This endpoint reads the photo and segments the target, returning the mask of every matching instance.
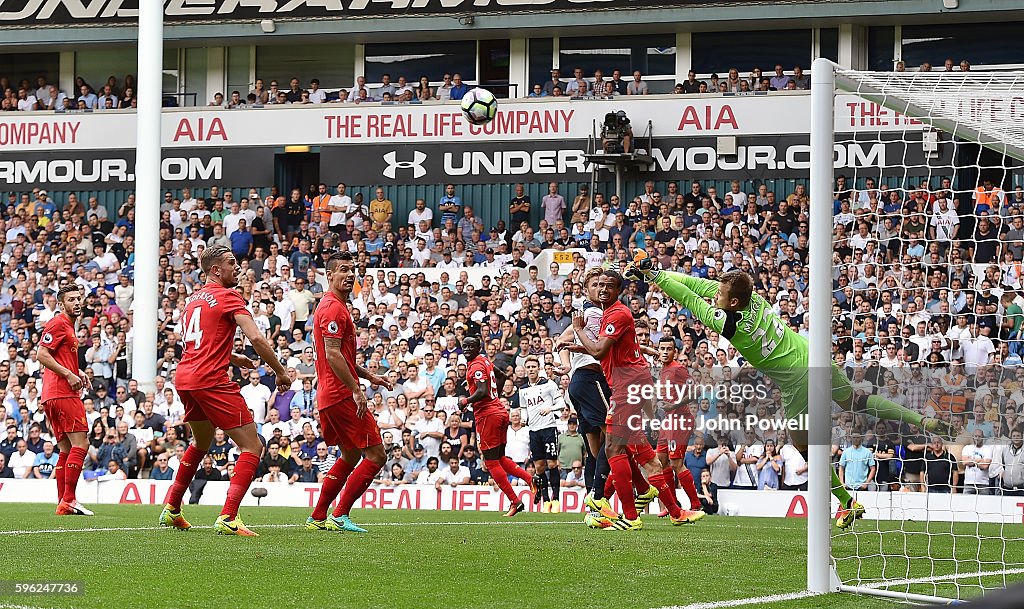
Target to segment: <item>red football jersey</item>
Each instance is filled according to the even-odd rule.
[[[59,364],[76,374],[80,373],[78,365],[78,340],[73,326],[69,318],[65,314],[61,313],[55,316],[44,326],[40,344],[49,350]],[[42,393],[41,400],[45,402],[50,399],[69,397],[81,397],[80,391],[74,391],[66,379],[48,368],[44,368]]]
[[[640,353],[632,313],[621,301],[616,301],[613,305],[605,309],[602,316],[599,337],[608,337],[613,340],[613,344],[607,355],[600,363],[608,381],[614,391],[617,383],[632,383],[640,370],[649,371],[649,365]],[[646,371],[646,378],[650,379],[650,374]]]
[[[672,361],[661,369],[660,378],[662,382],[668,381],[677,386],[684,386],[689,383],[690,375],[686,367],[682,366],[676,361]]]
[[[476,402],[472,405],[475,416],[485,415],[498,410],[503,410],[503,406],[498,398],[499,394],[493,365],[485,355],[481,354],[468,363],[466,375],[469,394],[473,395],[477,389],[477,383],[487,380],[489,384],[489,395],[484,399]]]
[[[341,352],[345,359],[351,374],[356,378],[355,357],[356,350],[355,327],[348,306],[332,292],[328,291],[315,310],[314,315],[313,335],[315,359],[315,368],[318,380],[317,393],[317,409],[322,410],[339,402],[352,398],[352,392],[333,371],[326,357],[325,338],[341,339]]]
[[[674,361],[662,368],[660,376],[661,386],[665,386],[666,382],[670,384],[673,393],[669,395],[665,405],[666,410],[674,409],[666,413],[666,421],[671,421],[670,429],[663,431],[659,439],[666,440],[675,440],[681,444],[687,442],[693,428],[693,416],[688,407],[684,405],[683,394],[684,389],[689,383],[690,376],[688,370],[678,362]]]
[[[250,315],[242,298],[235,290],[210,282],[194,293],[185,300],[185,308],[181,318],[183,353],[175,373],[175,386],[179,389],[202,389],[216,386],[230,380],[227,373],[237,326],[234,317],[240,313]]]

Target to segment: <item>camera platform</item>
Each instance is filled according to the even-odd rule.
[[[591,192],[595,192],[598,171],[600,167],[606,167],[614,173],[616,193],[621,195],[625,174],[630,171],[641,173],[649,169],[656,162],[651,154],[653,147],[653,123],[648,119],[644,133],[638,137],[634,136],[629,119],[623,110],[606,113],[604,124],[599,127],[598,122],[594,120],[592,134],[588,141],[587,152],[582,156],[591,166]],[[616,152],[623,149],[622,142],[625,135],[631,139],[631,152]],[[639,142],[643,142],[640,148],[636,148]]]

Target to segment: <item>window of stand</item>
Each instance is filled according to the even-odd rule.
[[[657,34],[648,36],[620,36],[559,38],[559,65],[563,78],[571,78],[574,68],[582,68],[585,78],[593,78],[595,70],[601,70],[606,78],[610,77],[613,70],[620,69],[623,79],[631,80],[633,71],[639,70],[647,81],[651,93],[661,93],[670,92],[675,80],[675,34]]]
[[[438,42],[366,44],[365,49],[365,75],[368,83],[380,83],[382,74],[389,74],[394,82],[400,76],[405,76],[409,82],[417,83],[421,75],[425,75],[433,82],[440,82],[445,73],[459,73],[464,81],[473,82],[477,79],[476,68],[477,45],[476,41],[450,41]]]
[[[1024,63],[1024,39],[1021,35],[1022,21],[1001,23],[985,23],[950,25],[902,25],[902,57],[909,70],[918,67],[926,61],[936,69],[941,69],[946,59],[950,57],[957,66],[965,59],[973,66],[1019,66]],[[985,41],[999,41],[993,44],[985,44]]]
[[[753,68],[760,67],[763,74],[770,75],[776,64],[781,64],[788,73],[796,64],[807,70],[810,64],[812,49],[812,29],[802,30],[787,30],[728,32],[696,32],[692,34],[692,68],[699,74],[716,73],[724,77],[730,68],[736,68],[742,76],[748,75]]]

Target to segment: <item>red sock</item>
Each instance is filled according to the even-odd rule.
[[[669,511],[670,515],[674,518],[678,518],[680,514],[681,509],[676,499],[673,491],[665,479],[665,475],[662,471],[650,477],[650,484],[658,489],[659,494],[658,497],[663,507]]]
[[[670,488],[674,490],[677,488],[676,483],[676,477],[674,472],[670,465],[662,470],[666,483],[668,483]]]
[[[338,459],[325,476],[322,485],[321,491],[315,508],[312,514],[313,520],[324,520],[327,516],[327,511],[330,505],[341,491],[354,468],[355,467],[342,459]]]
[[[82,473],[83,465],[87,452],[85,448],[73,446],[68,453],[68,457],[64,469],[64,487],[62,499],[66,502],[73,503],[77,502],[76,492],[78,483]]]
[[[501,460],[485,460],[484,464],[491,477],[513,505],[519,502],[517,495],[508,479],[508,474],[502,466]],[[506,459],[506,456],[501,459]]]
[[[614,494],[615,490],[613,478],[609,475],[606,479],[604,491],[604,497],[610,499]]]
[[[642,494],[647,492],[651,486],[650,482],[645,477],[641,469],[634,456],[630,455],[627,456],[631,472],[631,476],[633,488],[636,494]]]
[[[252,482],[259,463],[259,457],[256,453],[242,452],[237,459],[234,476],[231,478],[227,495],[221,514],[233,520],[237,515],[240,503]]]
[[[68,452],[60,452],[58,458],[57,463],[54,470],[55,474],[57,495],[58,503],[62,502],[65,490],[65,480],[66,472],[65,468],[69,454]]]
[[[499,461],[501,467],[506,473],[517,477],[529,484],[531,481],[531,477],[526,471],[507,456],[502,456]]]
[[[357,465],[348,478],[341,493],[341,497],[333,513],[335,517],[348,515],[355,501],[363,495],[383,466],[364,458]]]
[[[688,468],[685,468],[678,473],[678,480],[681,488],[683,489],[690,501],[690,510],[700,510],[702,507],[696,489],[692,474]]]
[[[202,461],[207,452],[199,449],[190,444],[180,460],[178,469],[175,473],[175,478],[167,494],[166,503],[172,507],[174,511],[180,511],[181,502],[185,491],[191,483]]]
[[[624,454],[619,454],[609,458],[609,465],[611,470],[610,477],[613,481],[615,491],[618,493],[620,502],[622,507],[622,513],[624,517],[630,520],[635,520],[638,516],[635,506],[635,496],[633,490],[633,485],[632,474],[629,462],[630,460],[628,456]]]

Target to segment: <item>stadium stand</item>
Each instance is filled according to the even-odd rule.
[[[320,80],[313,77],[304,88],[297,78],[289,78],[287,88],[281,85],[285,80],[257,78],[249,91],[216,92],[202,105],[232,109],[280,104],[360,103],[367,102],[410,103],[453,99],[452,90],[464,93],[459,74],[444,73],[438,81],[424,75],[413,81],[402,75],[393,82],[388,74],[381,83],[368,83],[362,75],[348,88],[321,88]],[[97,86],[77,76],[74,91],[63,91],[41,74],[33,84],[28,78],[14,84],[8,76],[0,76],[0,111],[85,111],[136,108],[137,99],[134,94],[134,76],[130,74],[120,78],[111,75],[103,85]],[[810,89],[810,76],[798,65],[787,74],[781,65],[769,76],[759,67],[752,68],[746,78],[734,66],[723,71],[724,78],[715,73],[699,76],[691,70],[687,80],[673,86],[672,94],[721,93],[744,93]],[[646,94],[648,89],[640,71],[624,78],[619,70],[608,70],[608,78],[602,69],[587,77],[580,68],[574,68],[573,78],[562,78],[560,69],[554,68],[550,81],[532,84],[522,97],[562,96],[602,98]],[[969,64],[965,59],[957,68],[969,70]],[[931,71],[931,64],[923,64],[918,70]],[[946,65],[951,71],[954,65],[950,59]]]
[[[512,198],[507,219],[487,228],[455,184],[437,201],[391,201],[385,191],[347,192],[342,185],[315,184],[285,193],[268,185],[246,190],[204,185],[167,192],[161,206],[161,340],[156,393],[142,394],[131,375],[134,196],[115,210],[73,196],[54,202],[44,189],[10,193],[3,207],[0,381],[3,390],[0,476],[47,477],[52,471],[47,421],[39,403],[41,369],[34,350],[41,327],[56,313],[55,291],[69,279],[87,288],[85,323],[79,328],[80,364],[94,385],[86,400],[92,446],[86,466],[95,476],[170,477],[188,438],[174,384],[174,366],[180,355],[178,318],[184,300],[203,280],[196,261],[203,248],[216,243],[230,246],[244,267],[240,289],[295,380],[290,390],[278,392],[267,369],[248,375],[233,371],[270,447],[260,471],[272,480],[317,480],[337,456],[319,440],[309,320],[324,287],[323,260],[342,246],[355,253],[361,280],[354,306],[361,347],[358,363],[393,378],[395,390],[366,387],[390,453],[382,484],[433,483],[449,454],[463,457],[475,483],[487,480],[475,449],[472,416],[457,417],[457,398],[465,395],[460,338],[480,332],[489,356],[512,377],[501,394],[514,408],[526,356],[541,357],[545,375],[566,384],[555,368],[552,341],[584,299],[579,280],[586,266],[629,259],[636,248],[650,249],[663,267],[710,279],[734,267],[753,273],[758,290],[794,329],[805,333],[808,192],[803,184],[776,194],[765,183],[733,181],[731,192],[720,194],[706,182],[647,184],[641,193],[559,193],[557,184],[540,200]],[[835,279],[837,359],[857,385],[884,387],[914,411],[949,417],[956,431],[953,454],[959,457],[963,446],[1007,442],[1024,427],[1018,413],[1024,401],[1021,295],[1023,189],[1005,193],[990,184],[973,191],[953,191],[947,179],[909,189],[872,182],[848,185],[842,177],[835,187],[836,260],[849,266]],[[766,381],[743,367],[734,350],[644,283],[630,283],[622,297],[638,319],[647,319],[653,345],[663,336],[674,337],[693,379],[753,386]],[[450,99],[459,76],[446,74],[438,88],[425,76],[414,86],[403,76],[368,88],[363,78],[349,90],[323,90],[314,78],[304,90],[299,83],[257,80],[252,91],[217,95],[210,105],[238,108],[264,104]],[[916,430],[891,427],[857,414],[836,412],[833,440],[836,463],[857,434],[867,447],[892,449],[894,459],[871,482],[878,490],[917,490],[913,471],[943,456],[943,447],[927,446]],[[736,474],[752,464],[760,472],[770,460],[734,449],[786,441],[784,431],[752,436],[736,433],[702,437],[693,468],[710,467],[714,484],[802,487],[807,474],[786,473],[786,451],[780,451],[781,478]],[[80,80],[71,96],[41,78],[15,85],[0,77],[4,110],[132,108],[135,102],[131,75],[94,87]],[[773,78],[755,68],[746,79],[734,68],[702,80],[691,72],[675,93],[740,93],[809,87],[800,68],[787,75],[779,65]],[[528,95],[614,96],[646,93],[641,74],[585,77],[580,69],[567,81],[554,69],[550,83],[535,83]],[[738,403],[710,393],[695,405],[697,418],[781,417],[779,398],[771,393],[763,399]],[[975,491],[1020,493],[1023,482],[989,470],[987,479],[959,464]],[[547,250],[572,251],[572,272],[538,269],[533,262]],[[211,451],[214,468],[229,476],[233,448],[227,440]],[[563,410],[557,428],[571,445],[573,413]],[[915,282],[933,287],[926,299],[908,297]],[[482,284],[474,285],[465,269],[486,268]],[[433,281],[414,271],[428,267],[446,271]],[[514,422],[509,451],[519,445]],[[518,460],[530,464],[527,446]],[[914,277],[902,287],[896,277]]]
[[[75,280],[89,291],[79,339],[81,366],[94,385],[86,401],[93,444],[86,467],[101,476],[167,476],[188,440],[174,386],[174,367],[180,353],[177,323],[183,300],[203,281],[195,260],[205,246],[224,242],[236,252],[244,269],[240,288],[295,380],[291,390],[276,393],[272,375],[234,373],[270,447],[262,473],[276,460],[286,480],[310,479],[310,468],[326,472],[335,456],[319,441],[308,320],[324,289],[323,261],[335,248],[346,247],[356,255],[361,281],[354,308],[360,341],[359,363],[394,379],[394,391],[366,387],[392,457],[382,475],[387,484],[432,482],[428,459],[454,453],[464,458],[479,483],[486,479],[473,448],[472,418],[458,419],[456,398],[464,394],[458,340],[469,332],[483,335],[489,356],[521,382],[527,355],[542,357],[546,375],[566,384],[553,367],[552,339],[583,300],[579,279],[586,265],[627,258],[637,246],[653,250],[662,266],[710,279],[735,266],[753,272],[759,290],[794,329],[805,332],[807,194],[802,185],[777,197],[765,187],[738,183],[723,198],[697,183],[671,183],[631,196],[580,193],[573,199],[553,191],[541,201],[510,201],[511,227],[485,228],[454,184],[437,207],[390,202],[385,191],[366,193],[367,207],[323,184],[279,197],[275,189],[223,190],[215,187],[168,192],[162,205],[161,348],[156,393],[141,394],[131,374],[134,199],[130,197],[115,213],[73,197],[55,203],[45,190],[10,194],[2,210],[3,229],[0,382],[5,392],[0,414],[7,430],[0,447],[14,477],[47,476],[48,425],[39,403],[41,368],[35,353],[40,327],[56,313],[55,290],[62,281]],[[856,339],[838,342],[835,356],[858,385],[871,373],[916,411],[949,413],[962,445],[979,431],[985,444],[1019,433],[1024,373],[1020,365],[1019,237],[1024,191],[1001,193],[944,192],[942,183],[907,192],[874,183],[856,188],[839,183],[836,188],[837,259],[863,258],[863,270],[835,278],[837,303],[857,296],[867,311],[881,310],[882,323],[841,312],[834,321]],[[676,338],[693,379],[760,383],[717,338],[642,283],[630,283],[623,297],[639,319],[647,320],[654,343],[664,334]],[[957,276],[928,302],[891,303],[894,276],[876,277],[871,257],[893,268],[925,269],[935,256],[950,256]],[[911,432],[873,424],[861,415],[835,414],[834,441],[837,460],[855,432],[865,432],[868,447],[887,442],[909,459],[919,440]],[[779,416],[777,395],[736,405],[710,394],[697,405],[697,417]],[[948,209],[970,208],[997,225],[962,228],[956,240],[930,237],[927,249],[918,238],[945,221],[936,199],[953,200]],[[750,438],[735,434],[703,438],[713,463],[724,447],[786,441],[783,431]],[[573,271],[540,277],[533,261],[545,250],[573,250]],[[968,249],[992,251],[980,278],[972,265],[954,265]],[[214,465],[228,475],[233,449],[228,442],[213,449]],[[878,477],[880,489],[900,489],[901,474],[895,467]],[[711,463],[715,484],[729,487],[736,473]],[[994,301],[979,280],[1001,284],[1007,296]],[[489,279],[472,286],[467,269],[487,268]],[[415,269],[444,268],[441,279],[427,282]],[[502,396],[516,406],[516,382],[502,387]],[[559,417],[558,433],[569,434],[570,410]],[[979,378],[976,386],[963,386],[965,366]],[[896,385],[901,373],[924,382]],[[800,487],[800,476],[780,482]],[[395,211],[412,208],[405,219]]]

